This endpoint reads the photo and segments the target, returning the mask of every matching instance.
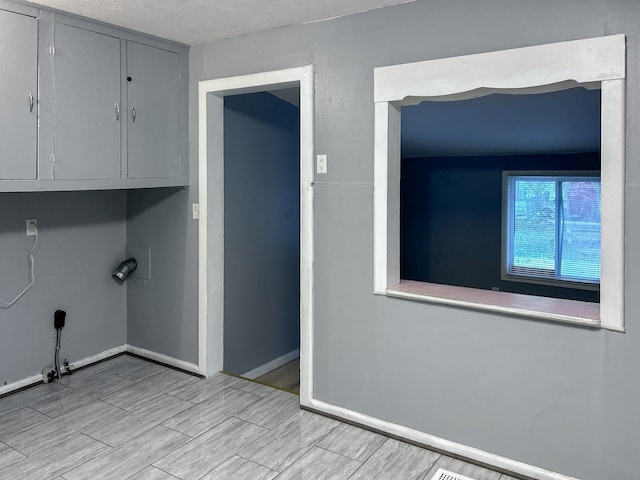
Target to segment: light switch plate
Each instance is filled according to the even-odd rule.
[[[322,154],[324,155],[317,155],[317,160],[316,165],[318,174],[326,174],[327,172],[327,155]]]
[[[192,206],[192,218],[195,219],[199,219],[200,212],[199,207],[199,203],[193,203]]]

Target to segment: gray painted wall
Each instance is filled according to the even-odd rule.
[[[175,188],[160,189],[132,190],[127,192],[127,246],[131,252],[131,247],[150,249],[150,279],[130,278],[127,282],[127,343],[131,345],[197,364],[197,317],[198,313],[197,294],[197,229],[193,229],[197,221],[191,219],[189,189]]]
[[[224,122],[224,147],[225,151],[224,180],[225,202],[224,220],[225,244],[224,267],[224,370],[231,373],[242,374],[299,348],[299,246],[300,242],[299,201],[299,108],[268,93],[257,93],[225,97]]]
[[[523,0],[425,0],[329,21],[248,35],[191,49],[190,169],[193,189],[197,172],[197,81],[309,64],[315,67],[315,152],[328,154],[328,175],[317,178],[315,189],[315,395],[321,400],[511,458],[588,480],[635,479],[640,471],[637,433],[640,429],[640,327],[639,264],[640,218],[636,211],[640,201],[640,148],[638,50],[640,43],[640,3],[629,0],[545,0],[534,2]],[[597,36],[624,32],[628,40],[628,105],[626,249],[626,335],[373,295],[373,67]],[[197,322],[194,316],[183,321]]]
[[[34,237],[25,237],[25,219],[37,218],[39,236],[35,251],[35,284],[10,310],[0,310],[0,383],[11,383],[41,372],[44,367],[53,365],[56,334],[53,325],[53,313],[57,308],[67,311],[66,325],[62,333],[61,359],[68,358],[71,363],[126,343],[126,286],[117,284],[111,277],[111,272],[123,259],[125,248],[125,194],[120,191],[103,192],[33,193],[4,193],[0,195],[0,297],[10,302],[28,283],[28,270],[27,257]]]
[[[401,279],[486,289],[495,287],[508,292],[595,302],[599,301],[599,291],[541,285],[501,280],[502,226],[502,172],[506,170],[600,170],[600,153],[566,155],[529,155],[482,157],[463,157],[403,158],[401,164]]]

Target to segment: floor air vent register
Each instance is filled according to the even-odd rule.
[[[476,480],[472,478],[465,476],[449,471],[440,468],[430,480]]]

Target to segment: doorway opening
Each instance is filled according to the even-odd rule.
[[[199,228],[198,236],[199,252],[198,280],[199,284],[198,369],[206,377],[233,368],[235,374],[259,377],[280,364],[294,360],[298,353],[293,346],[282,341],[280,347],[292,349],[276,358],[271,358],[265,353],[251,365],[247,363],[230,368],[231,348],[231,326],[225,321],[233,319],[230,313],[242,303],[254,308],[257,322],[265,322],[265,312],[254,306],[265,293],[276,296],[274,285],[277,281],[271,278],[268,267],[265,275],[257,276],[258,266],[255,259],[277,256],[265,246],[264,235],[283,235],[284,224],[291,233],[291,224],[299,223],[297,239],[290,235],[288,251],[298,252],[299,265],[297,286],[287,282],[288,288],[279,290],[298,299],[299,339],[299,399],[302,406],[313,406],[313,244],[314,112],[313,66],[299,67],[224,78],[200,81],[198,90],[199,116],[199,160],[198,164]],[[275,181],[263,179],[272,174],[276,164],[268,162],[262,148],[267,141],[245,133],[240,139],[244,149],[253,148],[248,160],[232,165],[225,161],[226,124],[225,106],[247,94],[259,94],[260,100],[274,104],[291,95],[299,97],[298,165],[291,181],[293,166],[286,183],[288,189],[298,174],[298,210],[291,207],[296,203],[292,193],[287,208],[277,207],[275,215],[260,215],[262,206],[259,194],[273,196]],[[261,223],[265,229],[262,233],[244,232],[240,240],[256,249],[257,258],[237,253],[236,268],[226,253],[233,255],[234,244],[226,240],[225,228],[234,228],[232,222],[241,222],[226,209],[226,202],[234,203],[234,195],[240,195],[240,200],[253,208],[249,210],[254,221],[245,223],[244,229],[250,229]],[[244,180],[234,187],[225,180],[225,169],[232,169],[245,164]],[[247,327],[239,333],[250,333],[255,340],[266,334]],[[253,346],[246,346],[239,350],[241,356],[254,355]],[[251,285],[246,281],[249,275],[260,279]],[[232,298],[231,281],[236,282],[236,295]],[[270,241],[283,251],[282,243]],[[271,306],[270,314],[281,313]],[[281,109],[293,107],[278,103]],[[240,118],[248,116],[235,111]],[[292,308],[286,310],[291,317]],[[234,276],[233,281],[224,275]]]
[[[300,315],[300,141],[299,86],[285,89],[224,96],[224,348],[223,371],[299,394]]]

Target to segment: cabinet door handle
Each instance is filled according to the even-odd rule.
[[[116,102],[115,105],[114,109],[115,113],[115,120],[118,121],[119,121],[120,117],[120,108],[119,103]]]
[[[33,110],[34,106],[34,98],[32,93],[29,93],[28,99],[29,101],[29,110],[30,114]]]
[[[132,122],[135,122],[136,118],[136,111],[135,107],[132,107],[131,110],[132,118]]]

